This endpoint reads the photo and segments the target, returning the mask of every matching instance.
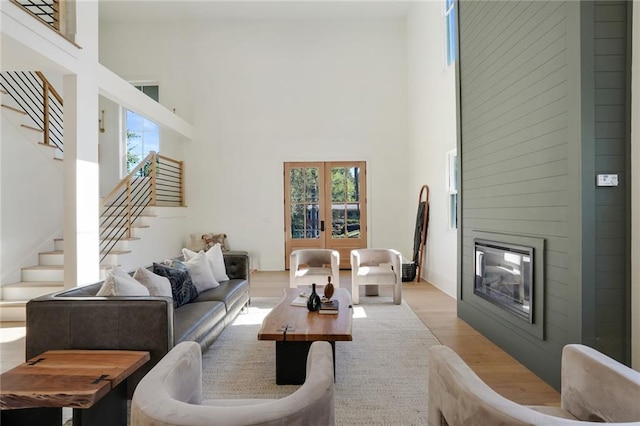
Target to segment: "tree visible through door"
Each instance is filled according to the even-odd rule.
[[[292,250],[307,248],[326,248],[335,249],[340,252],[340,267],[346,269],[350,267],[349,252],[353,249],[366,247],[366,177],[365,162],[297,162],[284,164],[285,196],[285,266],[289,269],[289,256]]]

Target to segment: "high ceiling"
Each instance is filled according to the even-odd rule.
[[[397,0],[375,1],[349,0],[298,0],[280,1],[264,0],[254,1],[232,0],[100,0],[100,22],[151,22],[174,21],[205,21],[231,19],[363,19],[404,18],[412,2]]]

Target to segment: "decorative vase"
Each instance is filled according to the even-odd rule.
[[[321,306],[321,299],[319,295],[317,294],[316,289],[316,285],[314,282],[312,285],[312,291],[310,295],[307,303],[307,307],[309,311],[314,312],[319,310]]]
[[[327,300],[331,300],[335,290],[334,286],[331,282],[331,276],[328,276],[328,282],[325,287],[324,290],[324,295]]]

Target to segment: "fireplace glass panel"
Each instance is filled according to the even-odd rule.
[[[479,296],[515,314],[531,323],[533,322],[532,309],[533,303],[532,294],[533,248],[475,239],[475,257],[474,261],[475,281],[474,293]]]

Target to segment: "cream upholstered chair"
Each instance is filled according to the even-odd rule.
[[[571,343],[563,348],[561,374],[561,400],[560,407],[523,406],[507,399],[495,392],[478,377],[453,350],[445,346],[436,346],[429,348],[428,422],[429,426],[488,425],[596,425],[602,422],[638,426],[640,422],[640,372],[635,371],[589,347]]]
[[[333,356],[330,343],[322,341],[314,342],[308,351],[306,380],[304,384],[291,394],[281,399],[226,399],[202,400],[202,359],[199,343],[185,341],[175,346],[140,382],[135,390],[131,404],[131,425],[136,426],[202,426],[223,425],[228,426],[251,425],[335,425]]]
[[[393,300],[395,304],[400,304],[402,297],[402,256],[398,251],[391,249],[358,249],[351,251],[352,289],[352,300],[354,304],[359,304],[359,287],[363,285],[367,286],[366,291],[366,296],[373,296],[378,295],[378,285],[394,285]]]
[[[291,252],[290,257],[290,287],[294,288],[301,285],[310,285],[314,283],[321,286],[327,284],[327,277],[331,276],[334,287],[339,289],[339,269],[340,259],[338,250],[326,249],[299,249]]]

